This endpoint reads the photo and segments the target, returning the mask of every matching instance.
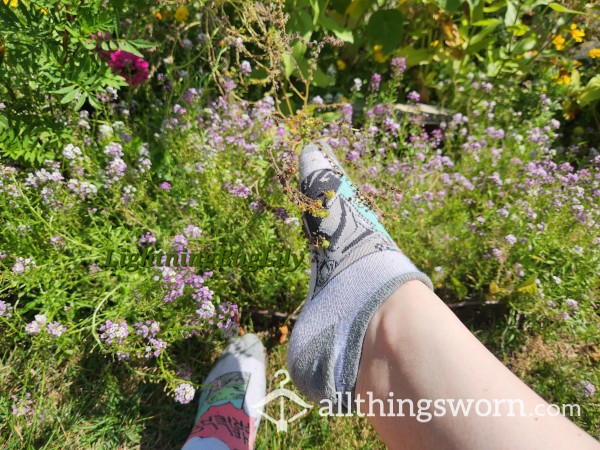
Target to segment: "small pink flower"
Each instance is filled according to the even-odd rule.
[[[149,76],[148,62],[138,56],[122,50],[118,50],[110,54],[110,60],[107,64],[112,67],[113,73],[116,73],[124,77],[127,83],[132,86],[136,86],[145,82]]]

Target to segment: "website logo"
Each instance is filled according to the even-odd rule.
[[[259,409],[261,415],[267,420],[276,425],[277,432],[287,432],[289,424],[305,416],[309,413],[313,406],[307,403],[303,400],[294,392],[283,387],[290,382],[289,374],[285,369],[280,369],[274,374],[274,378],[284,374],[284,378],[279,384],[280,387],[269,393],[259,402],[252,407]],[[279,399],[279,418],[275,419],[262,410],[267,405]],[[285,413],[286,409],[285,407],[286,399],[294,403],[303,410],[286,419]]]

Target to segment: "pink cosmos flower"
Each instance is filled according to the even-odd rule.
[[[146,82],[149,76],[148,62],[138,56],[122,50],[118,50],[110,54],[110,60],[107,64],[112,67],[113,73],[116,73],[124,77],[127,83],[132,86],[136,86]]]

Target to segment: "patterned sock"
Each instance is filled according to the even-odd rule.
[[[433,286],[429,278],[417,269],[399,249],[370,208],[360,201],[357,191],[337,161],[331,149],[323,140],[316,145],[312,144],[305,147],[300,156],[300,187],[302,192],[312,199],[320,199],[329,213],[327,217],[320,218],[304,213],[304,224],[309,236],[324,238],[330,243],[326,248],[322,245],[312,246],[311,281],[308,297],[298,320],[293,328],[288,349],[287,363],[292,380],[300,391],[316,403],[325,398],[337,406],[339,394],[344,405],[349,392],[353,406],[354,391],[364,337],[371,318],[388,297],[401,285],[410,280],[420,280],[433,290]]]
[[[252,449],[260,419],[263,410],[253,407],[265,397],[266,389],[265,366],[265,349],[255,334],[246,334],[230,343],[207,377],[200,395],[199,407],[194,427],[182,450],[190,450],[209,449],[213,450],[244,449]]]

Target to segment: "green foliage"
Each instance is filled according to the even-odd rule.
[[[0,1],[0,151],[0,302],[0,344],[0,448],[179,447],[190,432],[196,404],[178,405],[169,397],[174,387],[185,381],[198,389],[226,340],[226,333],[208,320],[199,320],[197,293],[187,284],[177,298],[165,302],[170,285],[159,268],[132,271],[124,267],[102,267],[108,249],[119,255],[139,252],[141,235],[152,232],[160,249],[169,249],[191,224],[202,230],[200,237],[186,237],[190,252],[200,254],[226,247],[246,248],[248,254],[269,250],[272,257],[286,249],[305,258],[295,273],[268,266],[255,271],[244,265],[218,267],[202,281],[214,308],[239,306],[239,327],[259,333],[269,347],[269,372],[285,367],[285,349],[277,328],[298,312],[309,285],[306,239],[300,225],[301,213],[310,208],[297,193],[297,152],[307,142],[327,134],[351,177],[380,214],[385,227],[417,266],[430,276],[440,297],[454,307],[465,302],[483,314],[492,303],[507,310],[487,324],[477,315],[470,325],[481,341],[548,401],[581,404],[583,415],[573,419],[591,434],[599,428],[598,399],[581,393],[580,383],[600,384],[598,365],[598,307],[600,263],[597,138],[587,128],[600,102],[599,60],[574,54],[581,48],[574,31],[585,29],[585,40],[594,33],[584,6],[575,1],[564,4],[526,0],[466,1],[286,0],[284,7],[289,19],[284,26],[279,9],[252,2],[189,2],[176,18],[179,6],[140,2],[21,2],[14,8]],[[283,435],[265,422],[259,432],[255,448],[384,448],[364,419],[323,419],[314,411]],[[141,89],[127,87],[99,55],[121,49],[150,62],[151,78]],[[145,357],[147,342],[132,325],[147,320],[161,322],[158,336],[168,345],[157,357]],[[130,335],[120,344],[105,341],[99,327],[107,321],[126,320]],[[28,333],[26,327],[40,314],[67,327],[63,334]],[[111,39],[94,42],[88,34],[109,30]],[[575,128],[559,120],[562,111],[578,119]],[[381,88],[367,86],[374,72],[380,74]],[[18,263],[28,257],[36,262],[21,273]],[[118,177],[111,163],[127,165]],[[415,113],[428,105],[433,116]],[[120,147],[120,161],[109,155]],[[397,67],[405,57],[406,73]]]
[[[78,110],[88,103],[96,109],[101,105],[95,96],[109,87],[116,89],[126,85],[122,77],[113,74],[107,64],[99,59],[95,50],[99,45],[97,33],[106,33],[118,34],[118,13],[110,2],[108,9],[102,1],[83,2],[73,1],[39,1],[27,2],[19,1],[16,8],[0,2],[0,39],[3,43],[0,77],[0,95],[6,107],[0,113],[0,144],[5,155],[15,159],[40,162],[54,155],[56,148],[69,137],[64,134],[64,117],[69,110]],[[117,46],[136,52],[144,43],[118,40],[114,46],[103,41],[101,46],[104,51],[116,50]]]

